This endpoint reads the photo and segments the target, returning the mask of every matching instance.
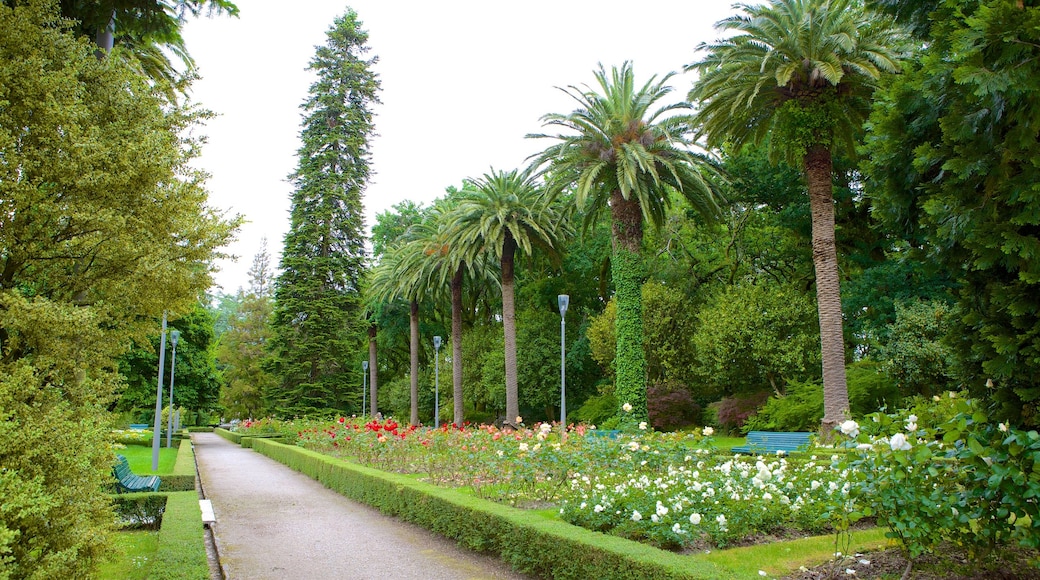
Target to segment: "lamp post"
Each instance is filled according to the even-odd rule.
[[[171,447],[173,421],[174,407],[174,401],[173,397],[174,389],[175,371],[176,349],[181,332],[175,329],[171,331],[172,354],[171,363],[171,376],[169,400],[170,410],[168,415],[167,434],[167,439],[166,444],[167,448]]]
[[[567,422],[566,424],[566,405],[565,382],[565,316],[569,303],[569,295],[562,294],[558,296],[558,303],[561,316],[561,412],[560,416],[561,420],[561,434],[566,437]]]
[[[160,439],[161,415],[162,404],[161,404],[163,381],[167,326],[166,311],[163,314],[160,344],[158,377],[156,401],[155,413],[153,425],[153,437],[152,472],[158,471]]]
[[[367,387],[367,374],[369,366],[369,361],[362,361],[363,373],[363,400],[361,410],[361,416],[363,417],[365,414],[366,401]]]
[[[433,340],[435,348],[435,407],[434,412],[435,424],[435,428],[439,428],[439,349],[442,343],[442,336],[434,336]]]

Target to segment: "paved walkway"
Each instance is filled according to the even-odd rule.
[[[461,549],[452,541],[343,497],[309,478],[249,449],[244,449],[212,433],[194,433],[192,437],[204,492],[213,505],[216,518],[214,534],[224,572],[230,580],[299,579],[320,578],[453,580],[458,579],[523,579],[497,558]]]

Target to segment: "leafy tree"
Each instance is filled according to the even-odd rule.
[[[458,237],[464,251],[476,248],[499,258],[501,267],[502,307],[504,346],[506,404],[506,421],[511,423],[519,416],[514,278],[514,264],[517,251],[530,256],[536,247],[550,253],[558,253],[569,232],[569,226],[562,208],[546,195],[527,172],[493,170],[480,178],[469,181],[474,189],[463,189],[459,197],[459,204],[453,215],[455,226],[453,235]]]
[[[118,62],[99,62],[91,45],[69,33],[52,6],[36,2],[16,5],[0,4],[0,196],[0,465],[0,574],[16,577],[57,578],[90,576],[105,552],[113,517],[107,497],[99,492],[109,483],[113,456],[108,445],[109,407],[121,385],[116,362],[135,340],[143,344],[162,312],[185,313],[211,283],[210,266],[238,224],[207,207],[202,175],[190,166],[197,144],[187,137],[201,115],[168,104],[134,70]]]
[[[114,46],[124,47],[127,52],[116,52],[114,55],[150,78],[169,100],[174,100],[176,92],[186,92],[188,85],[181,80],[181,74],[169,59],[169,53],[178,58],[189,75],[194,72],[195,66],[181,35],[181,28],[187,16],[198,16],[204,12],[210,15],[224,13],[238,17],[239,10],[235,4],[227,0],[178,0],[170,1],[148,0],[60,0],[59,4],[62,15],[75,21],[74,30],[77,34],[93,39],[102,53],[112,53]],[[132,54],[134,58],[126,59],[125,54]],[[19,0],[4,0],[11,3]]]
[[[554,194],[573,187],[577,204],[583,213],[586,230],[609,208],[613,236],[612,275],[617,305],[617,329],[616,396],[621,404],[630,403],[634,408],[632,417],[646,419],[646,364],[643,354],[641,288],[644,272],[641,254],[644,220],[657,227],[662,223],[673,192],[680,192],[698,213],[712,220],[719,214],[715,189],[713,165],[705,158],[690,151],[684,135],[689,126],[688,116],[669,114],[688,106],[681,103],[658,106],[672,89],[666,85],[672,73],[656,82],[654,77],[641,87],[636,86],[631,63],[626,63],[619,69],[615,67],[609,77],[602,65],[595,75],[599,89],[570,87],[563,90],[578,102],[579,108],[570,114],[550,114],[543,117],[543,124],[564,129],[564,134],[533,136],[558,140],[537,156],[536,162],[549,170],[548,189]]]
[[[883,94],[872,117],[864,166],[879,215],[887,227],[908,242],[912,258],[932,261],[955,278],[961,317],[949,336],[963,365],[958,375],[976,394],[993,398],[1000,417],[1036,426],[1040,420],[1040,300],[1040,229],[1040,179],[1037,116],[1040,112],[1040,8],[1023,2],[989,1],[953,2],[914,2],[906,16],[914,22],[931,21],[918,58]],[[989,379],[996,385],[992,394],[978,391]]]
[[[318,48],[309,68],[318,76],[303,107],[305,115],[298,167],[290,177],[294,184],[290,228],[286,237],[275,295],[271,369],[280,384],[270,392],[273,410],[285,414],[344,411],[355,405],[356,391],[348,392],[344,386],[361,383],[355,364],[347,364],[360,349],[367,324],[363,317],[361,292],[365,263],[365,254],[361,195],[370,177],[368,140],[373,131],[372,106],[377,102],[378,80],[371,69],[376,59],[365,60],[367,36],[355,12],[349,10],[343,17],[337,18],[328,31],[326,44]]]
[[[217,349],[217,359],[222,365],[224,384],[220,398],[223,407],[231,417],[245,418],[262,416],[264,395],[273,385],[273,378],[262,368],[271,336],[270,320],[273,313],[273,275],[265,238],[249,269],[250,285],[247,291],[238,293],[239,306],[228,324],[227,331],[220,337]]]
[[[737,149],[747,142],[762,143],[768,134],[771,156],[777,158],[782,153],[792,165],[801,166],[806,178],[812,216],[813,253],[822,344],[825,408],[822,429],[828,433],[848,413],[848,405],[839,279],[834,227],[833,156],[839,149],[854,157],[854,143],[869,110],[871,97],[883,73],[898,71],[897,54],[901,41],[890,21],[865,11],[857,0],[776,0],[765,6],[739,5],[744,13],[721,21],[717,27],[736,34],[710,44],[699,45],[706,57],[686,67],[700,75],[688,98],[699,105],[695,120],[711,148],[729,144]]]

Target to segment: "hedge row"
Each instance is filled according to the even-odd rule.
[[[265,439],[284,440],[284,435],[275,433],[265,434],[242,434],[237,432],[233,432],[222,428],[216,428],[214,432],[232,442],[246,448],[253,448],[252,439]]]
[[[167,502],[158,540],[158,550],[148,578],[155,580],[209,580],[210,573],[203,529],[201,511],[197,494],[193,491],[167,493]]]
[[[517,571],[545,578],[574,579],[592,578],[626,580],[632,578],[661,579],[730,579],[733,575],[709,562],[696,561],[632,541],[587,530],[532,512],[465,495],[450,489],[441,488],[398,474],[383,472],[268,439],[255,439],[250,442],[255,450],[315,479],[340,494],[455,540],[464,547],[478,551],[498,554]]]
[[[172,474],[160,475],[160,492],[171,492],[194,491],[195,487],[196,470],[192,442],[188,439],[182,439],[179,444],[178,453]]]
[[[200,508],[197,494],[192,490],[172,493],[154,492],[119,494],[112,496],[116,512],[121,519],[132,518],[140,522],[146,519],[154,519],[154,524],[159,527],[157,552],[150,569],[149,579],[166,580],[209,580],[210,573]],[[152,525],[130,524],[128,528],[152,528]]]

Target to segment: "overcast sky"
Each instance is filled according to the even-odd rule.
[[[244,215],[247,220],[229,251],[239,257],[237,262],[221,261],[215,290],[230,293],[248,285],[247,271],[265,235],[275,268],[288,227],[291,188],[285,177],[295,169],[301,109],[313,78],[305,69],[335,19],[353,7],[369,34],[369,55],[380,59],[374,69],[382,80],[381,103],[375,107],[377,135],[371,141],[373,180],[364,195],[366,225],[370,228],[377,214],[406,199],[426,204],[467,177],[478,177],[492,168],[507,170],[525,166],[525,159],[550,143],[524,137],[543,130],[539,118],[548,113],[570,113],[575,103],[555,87],[590,84],[599,62],[608,68],[632,60],[639,84],[654,75],[678,72],[671,82],[677,98],[683,98],[693,83],[693,75],[681,73],[684,65],[696,60],[695,46],[718,38],[714,23],[736,12],[726,0],[644,0],[640,2],[555,0],[422,2],[407,0],[301,1],[239,0],[240,18],[217,17],[192,20],[184,28],[184,38],[202,77],[193,87],[192,100],[219,114],[201,130],[208,140],[198,164],[213,175],[208,183],[212,207]]]

